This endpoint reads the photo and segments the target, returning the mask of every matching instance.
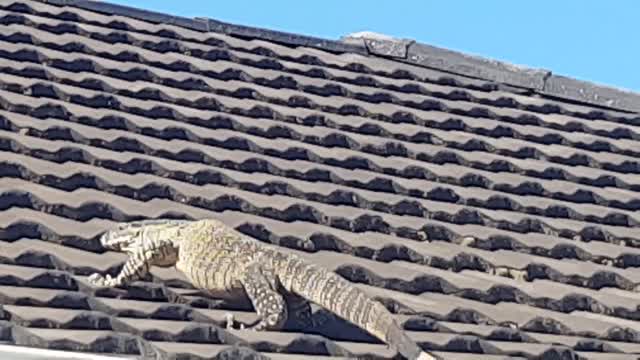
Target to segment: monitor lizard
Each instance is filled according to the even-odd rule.
[[[104,287],[121,286],[143,278],[152,265],[163,267],[175,266],[195,287],[215,294],[243,292],[250,301],[258,316],[258,320],[246,328],[257,331],[281,329],[289,317],[296,317],[305,322],[311,321],[311,309],[309,301],[327,309],[336,315],[354,324],[394,348],[403,356],[411,360],[432,360],[438,358],[422,350],[402,329],[384,306],[370,297],[363,291],[336,273],[306,261],[299,256],[282,250],[273,245],[260,242],[215,219],[189,220],[156,219],[119,223],[116,228],[105,232],[99,238],[104,248],[129,254],[119,273],[115,277],[94,273],[87,279],[93,286]]]

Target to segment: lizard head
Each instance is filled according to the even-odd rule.
[[[160,219],[155,219],[151,220],[146,220],[118,223],[115,229],[107,230],[100,236],[99,241],[104,248],[115,251],[130,253],[142,247],[143,243],[149,241],[160,241],[164,242],[177,240],[173,235],[177,235],[177,230],[192,221],[186,220]]]

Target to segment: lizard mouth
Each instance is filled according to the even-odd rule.
[[[103,248],[115,251],[133,253],[145,242],[158,237],[159,232],[167,231],[173,235],[178,235],[175,231],[188,225],[194,221],[190,220],[165,219],[149,219],[119,223],[115,229],[111,229],[106,231],[100,236],[99,240]]]
[[[135,251],[149,234],[153,234],[166,229],[182,227],[191,223],[193,221],[187,220],[159,219],[144,220],[121,223],[119,223],[115,229],[111,229],[106,231],[100,236],[99,240],[103,248],[116,251],[125,252],[131,252]]]

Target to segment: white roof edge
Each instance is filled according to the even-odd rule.
[[[89,353],[70,351],[54,350],[32,347],[13,345],[0,344],[0,359],[23,360],[43,360],[47,359],[72,360],[111,360],[136,359],[139,357],[131,356],[126,357],[118,356],[112,356]]]

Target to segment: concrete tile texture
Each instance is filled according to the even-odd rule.
[[[257,240],[277,245],[337,272],[382,302],[421,346],[449,360],[548,359],[640,359],[640,196],[640,115],[628,112],[633,96],[608,103],[626,105],[616,111],[581,102],[517,93],[492,81],[502,79],[546,90],[539,72],[522,73],[512,69],[484,80],[446,72],[475,64],[473,58],[455,58],[448,69],[422,67],[439,61],[439,50],[410,45],[407,56],[420,55],[418,60],[385,58],[367,52],[367,47],[336,43],[312,44],[312,38],[299,37],[283,44],[273,33],[256,33],[255,37],[233,36],[252,31],[241,26],[219,34],[225,24],[174,18],[155,23],[137,16],[108,11],[92,2],[12,0],[0,2],[0,315],[1,353],[33,360],[57,354],[24,352],[24,347],[66,350],[81,360],[93,355],[171,359],[290,359],[395,358],[396,352],[316,306],[313,315],[324,324],[316,331],[245,332],[225,329],[225,314],[232,311],[240,322],[250,323],[256,318],[250,306],[208,296],[194,289],[175,269],[153,269],[150,277],[127,288],[95,290],[85,280],[93,271],[117,273],[126,256],[102,249],[96,237],[118,222],[161,217],[196,219],[216,217]],[[470,72],[481,73],[496,71],[488,62]]]

